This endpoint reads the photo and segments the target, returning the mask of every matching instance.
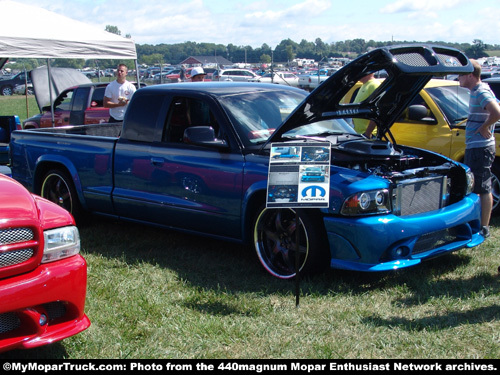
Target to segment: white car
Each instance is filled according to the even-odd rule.
[[[213,73],[212,78],[213,81],[229,81],[242,82],[249,81],[253,79],[259,78],[259,76],[252,71],[247,69],[228,69],[226,70],[217,70]]]
[[[26,85],[24,84],[19,84],[15,86],[14,85],[13,92],[14,94],[18,94],[23,95],[27,94],[30,95],[34,95],[34,91],[33,86],[31,83],[28,83],[28,89],[26,94]]]
[[[253,82],[269,83],[282,84],[295,87],[298,87],[299,77],[292,73],[287,71],[283,71],[281,72],[267,73],[260,77],[250,80]]]

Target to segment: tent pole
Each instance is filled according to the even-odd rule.
[[[29,118],[29,110],[28,93],[28,76],[27,78],[28,73],[26,69],[26,66],[24,66],[25,87],[25,93],[26,109],[26,113],[27,117],[25,118]]]
[[[139,90],[140,86],[140,77],[138,64],[138,60],[137,59],[133,60],[135,61],[136,77],[137,83],[137,87]]]
[[[51,71],[50,62],[50,58],[47,58],[48,78],[49,94],[51,110],[51,115],[52,127],[55,127],[54,108],[53,98],[52,91]]]

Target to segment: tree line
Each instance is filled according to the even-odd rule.
[[[191,56],[221,56],[234,63],[247,63],[251,64],[268,63],[272,61],[276,63],[288,63],[296,58],[311,59],[319,62],[324,61],[331,57],[346,57],[353,58],[371,49],[389,45],[416,43],[423,43],[414,41],[393,41],[379,42],[372,40],[367,41],[361,38],[330,43],[326,43],[317,37],[314,42],[303,39],[298,43],[290,39],[283,40],[273,48],[265,43],[256,48],[249,46],[237,46],[233,44],[199,43],[190,41],[174,44],[136,44],[138,63],[150,66],[161,64],[167,64],[176,65]],[[487,51],[493,51],[500,50],[500,45],[488,45],[477,39],[470,43],[424,42],[455,48],[461,50],[470,58],[478,58],[488,56]],[[86,67],[114,68],[121,62],[126,63],[131,69],[135,66],[133,61],[101,60],[66,59],[55,59],[51,65],[79,69]],[[46,64],[46,60],[32,59],[21,59],[11,68],[16,69],[30,69]],[[107,27],[107,31],[113,31],[113,27]],[[116,28],[116,34],[120,33]]]
[[[310,59],[321,61],[331,57],[355,57],[371,49],[389,45],[416,43],[416,41],[403,41],[377,42],[373,40],[356,39],[341,41],[333,43],[325,43],[319,37],[313,42],[303,39],[298,43],[289,39],[283,40],[273,48],[264,43],[261,47],[255,48],[248,46],[236,46],[232,44],[225,45],[221,44],[188,42],[173,44],[143,45],[137,44],[137,52],[140,60],[149,65],[160,63],[177,64],[190,56],[221,56],[235,63],[245,62],[253,64],[272,61],[283,63],[289,62],[296,58]],[[480,40],[475,40],[471,43],[426,42],[455,48],[464,51],[469,58],[476,58],[488,56],[487,50],[500,50],[500,45],[486,45]]]

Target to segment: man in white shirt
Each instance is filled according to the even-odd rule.
[[[112,82],[106,87],[105,91],[103,104],[105,108],[109,108],[110,116],[109,122],[122,122],[128,103],[136,89],[134,85],[126,80],[128,69],[126,65],[122,64],[117,66],[116,80]]]

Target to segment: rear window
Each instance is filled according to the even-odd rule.
[[[92,97],[92,107],[103,107],[103,100],[105,91],[105,87],[99,87],[94,90]],[[94,104],[95,102],[95,106]]]

